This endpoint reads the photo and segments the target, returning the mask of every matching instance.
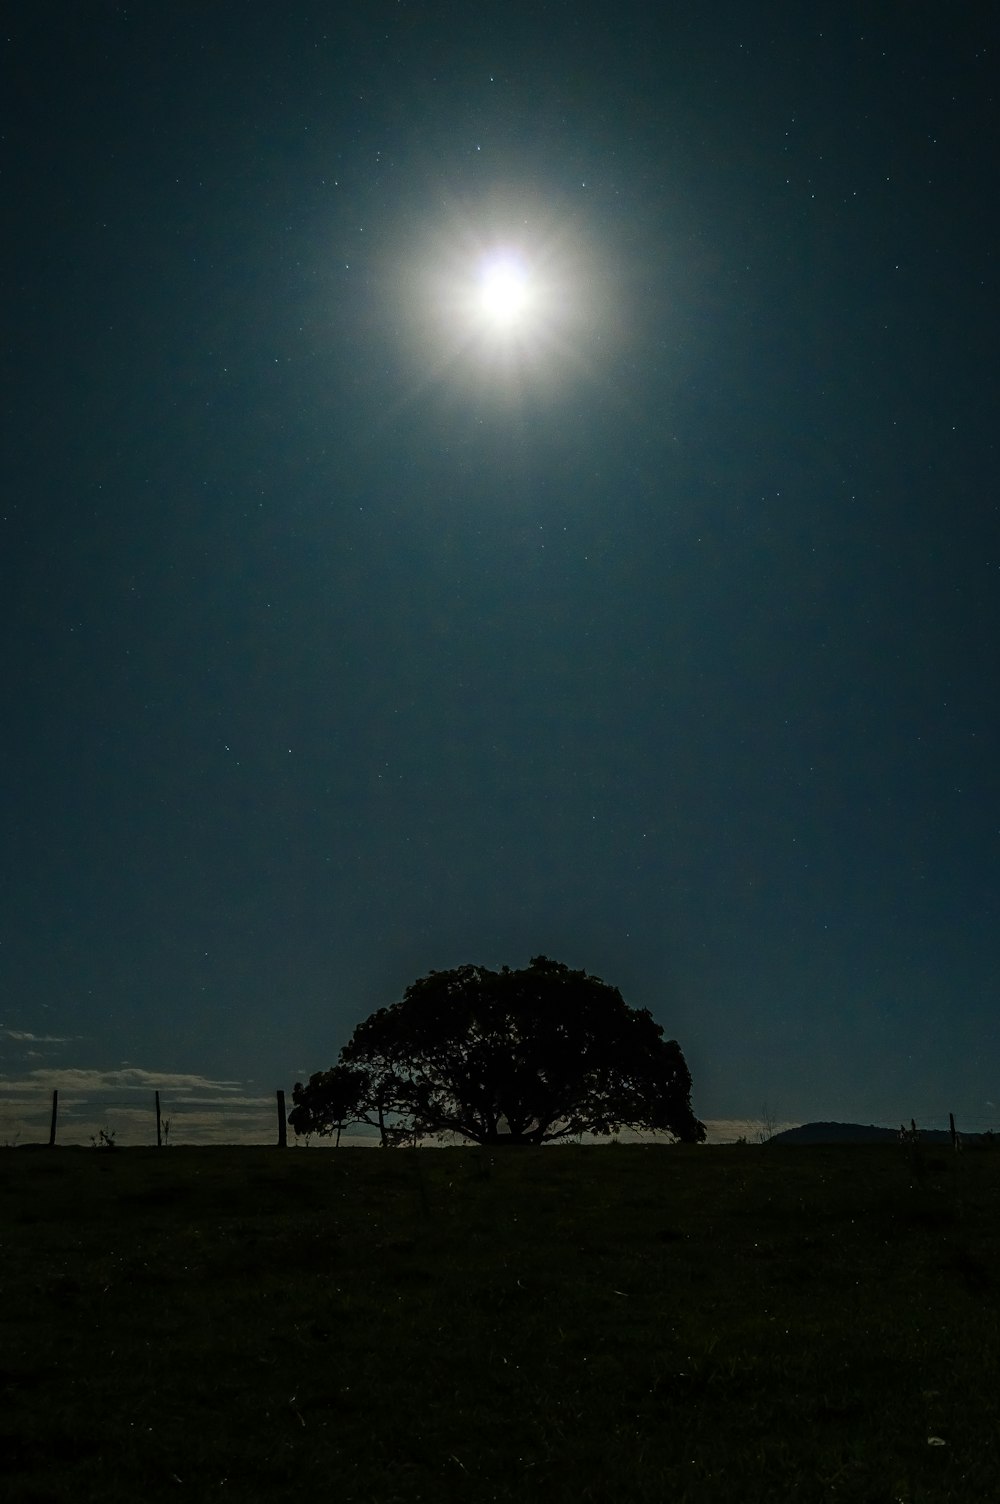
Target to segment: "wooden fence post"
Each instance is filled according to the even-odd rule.
[[[155,1097],[156,1131],[157,1147],[162,1148],[161,1112],[159,1091],[155,1090]]]
[[[55,1146],[56,1140],[57,1117],[58,1105],[58,1090],[53,1089],[52,1100],[49,1145],[51,1147]]]
[[[278,1148],[287,1148],[287,1130],[285,1110],[285,1092],[279,1089],[276,1094],[277,1098],[278,1132]]]
[[[956,1129],[954,1114],[949,1112],[950,1133],[952,1148],[957,1151],[959,1144],[958,1135]]]

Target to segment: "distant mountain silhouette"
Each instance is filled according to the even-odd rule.
[[[769,1142],[788,1144],[827,1144],[893,1142],[899,1139],[899,1130],[880,1126],[833,1122],[813,1122],[794,1127],[775,1134]],[[949,1142],[950,1136],[946,1130],[920,1130],[921,1139],[928,1142]]]

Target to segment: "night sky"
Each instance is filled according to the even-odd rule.
[[[700,1118],[920,1120],[1000,1127],[1000,711],[1000,515],[997,480],[998,11],[995,5],[781,0],[519,4],[11,0],[2,23],[3,455],[0,500],[0,1118],[42,1105],[51,1084],[125,1092],[172,1080],[192,1100],[250,1102],[330,1064],[358,1021],[433,967],[523,964],[540,952],[606,978],[682,1043]],[[492,322],[478,300],[485,257],[512,257],[525,278],[525,308]]]

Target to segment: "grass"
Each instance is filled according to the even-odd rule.
[[[177,1499],[330,1500],[335,1504],[566,1501],[575,1504],[780,1504],[785,1501],[927,1504],[1000,1499],[1000,1275],[1000,1154],[910,1155],[894,1146],[674,1148],[622,1146],[531,1151],[304,1151],[197,1149],[0,1152],[0,1492],[10,1504]]]

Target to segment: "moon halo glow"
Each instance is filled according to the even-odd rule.
[[[609,281],[593,236],[587,234],[577,215],[525,199],[489,202],[453,209],[409,248],[409,270],[400,277],[399,329],[412,362],[416,389],[443,388],[464,402],[473,393],[490,392],[499,402],[566,389],[598,370],[606,354],[610,310]]]

